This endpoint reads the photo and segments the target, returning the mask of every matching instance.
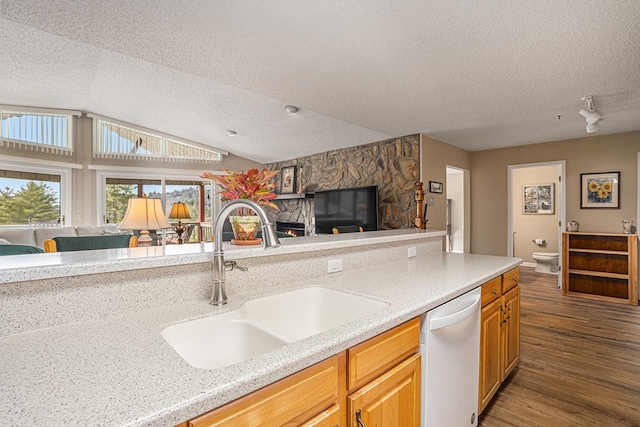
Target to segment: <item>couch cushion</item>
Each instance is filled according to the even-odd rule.
[[[118,235],[81,236],[69,237],[56,237],[53,239],[56,243],[56,250],[60,252],[89,250],[118,248],[128,248],[131,235],[120,234]]]
[[[37,244],[40,247],[44,248],[44,241],[48,239],[52,239],[59,236],[77,236],[76,231],[74,227],[44,227],[42,228],[37,228],[34,230]]]
[[[12,244],[17,245],[26,245],[37,246],[35,235],[33,229],[26,228],[16,229],[10,229],[0,229],[0,238],[5,239]]]
[[[33,254],[40,253],[44,253],[43,249],[36,246],[28,245],[0,245],[0,256],[9,255]]]
[[[118,233],[119,231],[116,224],[106,224],[108,225],[96,226],[76,226],[76,232],[78,236],[86,236],[101,235],[111,233]]]

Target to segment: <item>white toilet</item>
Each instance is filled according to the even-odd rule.
[[[558,253],[540,252],[534,252],[532,256],[536,263],[535,271],[540,272],[552,274],[558,274],[558,261],[559,255]]]

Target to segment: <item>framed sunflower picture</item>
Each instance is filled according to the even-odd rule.
[[[620,209],[619,189],[620,183],[620,172],[595,173],[589,173],[581,174],[581,209],[591,208]]]

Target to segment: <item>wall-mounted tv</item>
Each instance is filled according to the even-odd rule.
[[[338,189],[334,190],[318,191],[314,193],[316,234],[331,234],[333,226],[354,225],[362,226],[365,231],[374,231],[378,230],[378,186],[369,186],[367,187]]]

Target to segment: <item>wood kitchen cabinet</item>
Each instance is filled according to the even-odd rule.
[[[348,396],[348,426],[372,426],[409,427],[413,426],[418,427],[420,422],[420,354],[415,354],[409,358],[355,392]]]
[[[633,305],[638,306],[638,247],[637,234],[615,234],[564,232],[562,242],[562,295],[567,295]]]
[[[380,425],[387,427],[419,427],[420,413],[420,385],[419,318],[415,318],[389,331],[385,332],[324,361],[303,370],[250,394],[179,425],[178,427],[212,427],[281,426],[330,427],[340,426],[361,427],[357,420],[358,416],[367,426]]]
[[[520,354],[520,300],[519,269],[516,268],[482,285],[482,297],[480,355],[479,391],[478,414],[480,414],[491,400],[504,380],[519,362]]]
[[[373,426],[396,427],[420,427],[421,357],[419,350],[419,338],[420,328],[419,317],[348,350],[349,369],[348,370],[349,386],[347,427]]]
[[[329,424],[342,416],[341,410],[345,403],[341,403],[340,380],[346,381],[344,372],[345,366],[345,355],[342,353],[294,374],[235,401],[190,420],[186,426],[193,427],[235,427],[258,426],[326,426],[333,427],[337,423]]]

